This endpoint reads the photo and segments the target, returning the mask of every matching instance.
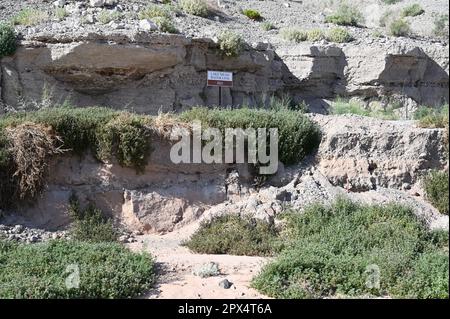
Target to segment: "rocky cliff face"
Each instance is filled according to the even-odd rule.
[[[62,104],[66,100],[77,106],[104,105],[120,109],[129,108],[141,113],[155,114],[159,111],[179,111],[197,105],[215,105],[219,104],[218,89],[206,86],[206,70],[225,70],[234,72],[234,87],[222,89],[222,102],[223,106],[264,105],[272,95],[287,93],[299,101],[303,100],[311,103],[313,111],[324,113],[327,109],[324,100],[340,96],[358,97],[369,105],[376,100],[386,104],[399,101],[412,112],[418,104],[429,105],[440,105],[449,101],[448,48],[438,44],[422,49],[410,43],[393,45],[379,42],[363,48],[357,45],[315,44],[305,44],[275,49],[268,44],[258,43],[249,46],[236,58],[222,57],[215,43],[209,39],[191,38],[179,35],[161,35],[138,32],[116,32],[84,34],[54,34],[41,32],[26,37],[16,54],[1,60],[1,100],[5,105],[17,106],[24,103],[38,102],[45,98]]]
[[[172,164],[169,157],[171,144],[165,140],[152,140],[152,147],[159,151],[153,152],[143,174],[137,174],[134,170],[122,167],[116,163],[101,163],[89,156],[82,159],[75,157],[60,157],[51,164],[47,190],[34,207],[21,207],[21,214],[11,214],[12,222],[52,229],[57,229],[68,225],[67,207],[70,195],[74,192],[82,203],[92,202],[129,229],[152,233],[163,233],[171,231],[199,219],[227,213],[247,214],[272,221],[285,205],[300,209],[313,202],[328,202],[339,196],[347,196],[354,200],[379,203],[394,201],[409,205],[434,228],[448,227],[448,216],[443,216],[423,200],[421,177],[431,169],[440,169],[447,164],[446,155],[441,142],[443,129],[418,129],[413,121],[384,121],[358,116],[327,116],[315,115],[310,117],[322,128],[323,138],[317,154],[299,165],[284,168],[281,164],[278,173],[270,178],[262,188],[254,186],[251,170],[245,165]]]

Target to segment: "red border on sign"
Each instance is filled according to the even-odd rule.
[[[212,86],[227,87],[231,87],[233,86],[233,82],[231,81],[226,81],[212,80],[208,80],[207,83],[208,86]]]

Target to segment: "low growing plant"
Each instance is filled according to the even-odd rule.
[[[8,241],[0,240],[0,298],[47,299],[60,298],[64,299],[73,298],[129,298],[138,296],[150,288],[155,278],[153,258],[147,254],[134,253],[117,243],[97,243],[61,240],[57,240],[35,244],[21,244]]]
[[[449,15],[447,14],[440,14],[435,18],[434,23],[433,34],[439,37],[444,37],[448,38],[449,36]]]
[[[345,29],[343,28],[334,28],[330,30],[329,30],[326,35],[326,39],[331,42],[340,43],[346,43],[352,41],[353,39],[352,35]]]
[[[268,256],[272,255],[279,250],[281,243],[277,240],[278,232],[273,225],[263,221],[234,215],[224,215],[202,223],[198,231],[191,236],[191,238],[183,244],[196,253],[209,254],[225,254],[255,256]]]
[[[417,111],[414,114],[414,119],[419,121],[419,126],[426,128],[445,128],[449,123],[449,108],[448,104],[440,107],[429,107],[423,106],[419,107]]]
[[[292,28],[294,27],[290,28],[284,28],[280,30],[280,34],[283,39],[289,41],[296,42],[298,43],[307,40],[308,36],[307,32],[298,28]]]
[[[147,6],[144,9],[139,12],[139,18],[142,19],[151,19],[157,17],[164,17],[168,19],[171,19],[172,17],[170,8],[166,5],[161,5],[151,4]]]
[[[180,0],[179,4],[182,10],[186,13],[202,17],[206,17],[209,15],[209,11],[208,6],[205,0]]]
[[[358,26],[364,22],[364,18],[362,14],[358,9],[346,4],[340,5],[335,13],[331,15],[326,17],[325,22],[332,23],[345,26]]]
[[[411,31],[410,24],[409,22],[403,19],[397,19],[393,21],[392,21],[389,26],[389,31],[390,35],[398,37],[404,36],[403,37],[410,35]]]
[[[262,19],[262,17],[260,13],[256,10],[252,9],[245,9],[242,11],[242,15],[243,14],[249,18],[249,19],[258,21]]]
[[[402,11],[402,16],[405,17],[413,17],[418,16],[424,13],[426,11],[418,4],[412,4],[412,5],[405,7]]]
[[[160,31],[168,33],[178,33],[178,31],[174,24],[173,23],[171,18],[163,17],[154,17],[152,20],[158,27]]]
[[[42,11],[37,9],[28,8],[20,11],[12,18],[12,22],[16,25],[33,26],[37,25],[49,19],[49,15],[46,11]]]

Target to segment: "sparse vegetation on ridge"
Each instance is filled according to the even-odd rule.
[[[417,120],[420,127],[429,128],[443,128],[448,127],[449,123],[449,108],[448,104],[438,107],[429,107],[423,106],[419,107],[417,111],[414,114],[414,119]]]
[[[390,35],[399,37],[401,36],[405,37],[411,34],[411,30],[410,23],[404,19],[394,19],[389,25],[389,31]]]
[[[333,114],[352,114],[371,117],[383,119],[388,120],[394,120],[398,118],[394,113],[394,110],[392,106],[384,109],[377,110],[373,110],[366,108],[360,103],[356,101],[348,100],[341,98],[337,98],[331,105],[330,112]]]
[[[16,25],[33,26],[37,25],[49,19],[49,15],[47,12],[36,9],[28,8],[27,8],[20,11],[13,17],[12,22],[12,23]]]
[[[440,14],[435,18],[434,23],[433,33],[435,36],[448,38],[449,36],[449,15],[447,14]]]

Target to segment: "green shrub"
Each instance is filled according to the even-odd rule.
[[[190,122],[194,120],[199,120],[205,126],[221,129],[223,133],[225,128],[278,128],[279,140],[278,151],[280,159],[284,164],[288,165],[298,163],[307,155],[313,152],[318,146],[320,142],[320,131],[316,125],[312,122],[303,114],[299,112],[288,110],[282,110],[278,111],[274,110],[249,109],[247,108],[230,110],[199,108],[192,109],[179,115],[181,120]]]
[[[345,43],[349,42],[353,40],[353,38],[349,32],[346,29],[342,28],[334,28],[330,30],[329,30],[326,35],[326,39],[331,42],[340,43]]]
[[[412,4],[412,5],[405,7],[402,11],[402,16],[405,17],[411,16],[412,17],[418,16],[424,13],[425,12],[423,8],[418,4]]]
[[[408,36],[411,32],[411,30],[409,22],[403,19],[397,19],[393,21],[392,21],[389,26],[389,31],[390,35],[399,37],[402,36]]]
[[[28,8],[20,11],[12,18],[12,22],[16,25],[33,26],[37,25],[46,21],[49,19],[49,15],[47,12],[36,9]]]
[[[70,198],[69,213],[73,221],[71,229],[71,238],[75,240],[91,242],[114,242],[118,239],[118,234],[110,220],[105,217],[101,211],[91,204],[84,209],[80,208],[78,201],[74,195]]]
[[[154,17],[152,20],[159,28],[160,31],[170,33],[178,33],[178,31],[174,25],[171,18],[163,17]]]
[[[277,28],[275,26],[273,23],[266,21],[265,23],[264,21],[261,25],[262,30],[267,31],[269,31]]]
[[[221,33],[220,33],[218,37],[218,39],[219,49],[222,54],[227,57],[233,57],[238,56],[243,49],[244,47],[244,41],[241,36],[237,34],[230,31],[225,31]]]
[[[116,243],[90,243],[59,240],[36,244],[19,244],[0,240],[0,298],[19,298],[30,299],[53,298],[127,298],[137,296],[149,289],[154,280],[154,263],[150,255],[134,253]],[[79,284],[78,288],[67,287],[66,283],[76,284],[77,269],[79,273]],[[69,277],[72,273],[73,280]]]
[[[319,41],[325,39],[326,37],[324,32],[320,29],[311,29],[307,31],[307,40],[313,42]]]
[[[299,43],[299,42],[306,41],[308,37],[308,33],[303,30],[296,28],[284,28],[280,30],[280,34],[284,40],[291,41]]]
[[[272,255],[279,250],[280,243],[278,241],[278,232],[273,225],[263,221],[234,215],[224,215],[202,223],[200,227],[184,245],[196,253],[209,254],[225,254],[255,256],[268,256]]]
[[[53,14],[59,21],[63,21],[69,15],[68,11],[64,8],[57,7],[59,8],[56,8]]]
[[[354,8],[346,4],[342,4],[333,15],[327,16],[325,20],[328,23],[332,23],[340,25],[349,26],[355,26],[359,25],[364,22],[364,18],[361,12],[356,8]]]
[[[266,265],[258,276],[253,279],[252,286],[261,292],[270,296],[280,298],[318,298],[340,296],[381,296],[426,298],[448,298],[448,253],[434,244],[432,235],[428,232],[424,223],[419,220],[410,209],[398,205],[372,206],[354,203],[340,198],[330,206],[314,205],[306,208],[303,213],[293,212],[286,215],[287,224],[285,248],[276,260]]]
[[[168,19],[171,19],[172,17],[170,8],[166,5],[161,5],[151,4],[147,6],[144,9],[139,12],[139,18],[142,19],[151,19],[157,17],[164,17]]]
[[[262,19],[262,17],[260,13],[256,10],[252,9],[245,9],[241,12],[250,19],[258,21]]]
[[[205,0],[181,0],[179,3],[182,10],[186,13],[202,17],[206,17],[209,15],[209,11],[208,6]]]
[[[433,171],[424,179],[424,188],[426,195],[427,199],[432,203],[432,205],[442,213],[448,215],[449,211],[449,175],[448,171],[445,172]]]
[[[107,24],[113,21],[115,21],[119,20],[121,16],[120,12],[116,11],[109,10],[103,9],[98,13],[97,18],[98,21],[103,24]]]
[[[111,159],[112,157],[116,158],[121,165],[127,167],[133,167],[138,170],[143,170],[147,163],[147,159],[150,152],[150,140],[151,134],[150,127],[151,123],[147,118],[124,113],[113,119],[100,128],[97,135],[98,147],[98,155],[100,159],[107,160]]]
[[[419,121],[419,126],[426,128],[444,128],[448,126],[449,120],[449,109],[448,104],[441,107],[428,107],[422,106],[418,108],[418,109],[414,114],[414,119]]]
[[[433,34],[439,37],[444,37],[448,38],[449,36],[449,15],[447,14],[441,14],[435,18],[434,23]]]
[[[395,13],[393,11],[389,10],[387,10],[387,12],[386,10],[380,18],[379,23],[379,25],[382,27],[387,27],[396,17]]]
[[[15,52],[16,48],[16,35],[14,30],[11,26],[1,23],[0,26],[0,59],[5,56],[7,56],[11,55]]]

